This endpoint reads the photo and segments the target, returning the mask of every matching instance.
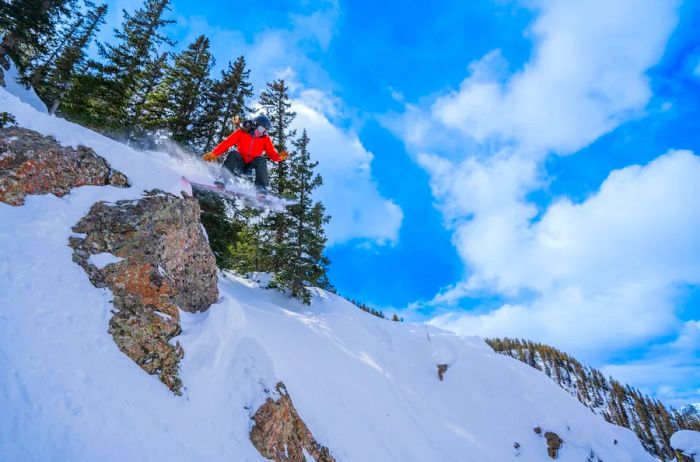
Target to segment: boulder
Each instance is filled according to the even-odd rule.
[[[119,187],[129,187],[129,181],[125,175],[111,168],[107,161],[95,153],[92,149],[82,146],[76,148],[60,146],[55,139],[21,127],[0,128],[0,201],[15,206],[23,205],[26,195],[39,194],[52,194],[61,197],[69,193],[72,188],[87,185],[109,185]]]
[[[202,231],[199,204],[191,197],[181,198],[156,190],[148,192],[140,200],[120,201],[114,204],[97,202],[72,230],[83,235],[70,237],[69,244],[74,250],[72,259],[82,266],[95,286],[109,288],[113,294],[114,314],[109,324],[109,331],[120,349],[148,373],[158,375],[161,381],[178,395],[181,391],[182,384],[178,376],[179,362],[185,353],[179,343],[171,344],[170,340],[180,334],[179,309],[191,312],[205,311],[218,299],[217,272],[214,256]]]
[[[269,397],[264,404],[257,410],[253,417],[255,423],[250,433],[250,440],[263,457],[279,462],[305,462],[304,450],[317,462],[336,462],[329,450],[317,442],[297,412],[284,384],[280,382],[275,386],[279,397],[276,401]]]

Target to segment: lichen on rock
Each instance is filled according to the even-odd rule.
[[[84,234],[84,237],[71,237],[68,244],[74,249],[73,260],[82,266],[95,286],[108,288],[113,292],[114,315],[109,323],[109,332],[121,350],[147,372],[155,375],[175,393],[180,394],[182,384],[178,376],[178,365],[185,352],[179,344],[169,342],[181,332],[179,324],[179,309],[191,312],[204,311],[218,299],[217,274],[214,256],[202,232],[199,219],[200,211],[197,201],[192,198],[181,198],[155,190],[147,193],[139,200],[118,202],[114,204],[99,202],[93,205],[88,214],[73,227],[74,232]],[[101,268],[91,263],[90,255],[109,253],[122,259]]]
[[[129,181],[125,175],[111,168],[108,162],[89,148],[82,146],[75,148],[61,146],[55,139],[21,127],[0,128],[0,201],[15,206],[23,205],[26,195],[39,194],[52,194],[61,197],[69,193],[71,188],[88,185],[128,187]]]
[[[317,442],[306,425],[298,414],[284,384],[280,382],[275,386],[279,397],[276,401],[269,397],[264,404],[257,410],[253,417],[255,423],[250,433],[250,440],[262,456],[277,462],[305,462],[304,450],[313,457],[316,462],[336,462],[328,449]]]

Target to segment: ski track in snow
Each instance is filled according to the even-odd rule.
[[[182,175],[211,182],[213,171],[201,162],[155,153],[141,153],[67,121],[40,113],[0,88],[0,110],[13,113],[20,125],[55,137],[62,145],[87,145],[128,176],[134,186],[128,189],[89,186],[73,189],[67,197],[29,196],[24,206],[14,207],[0,203],[0,460],[15,461],[232,461],[265,461],[248,440],[252,415],[282,379],[299,413],[316,438],[339,461],[548,461],[545,440],[533,432],[535,426],[557,432],[565,441],[558,460],[584,462],[592,449],[604,461],[651,461],[631,431],[605,423],[534,368],[494,352],[479,338],[468,338],[430,327],[430,341],[422,324],[388,322],[365,313],[338,296],[316,289],[310,307],[227,272],[220,277],[221,301],[204,313],[181,313],[183,333],[176,339],[185,350],[180,373],[185,387],[182,398],[174,396],[155,376],[149,376],[118,349],[107,331],[112,308],[110,291],[93,287],[83,269],[73,262],[68,242],[72,226],[97,202],[139,198],[142,191],[157,188],[179,195]],[[437,381],[437,363],[449,363],[444,382]],[[514,442],[520,443],[519,456],[515,457]]]

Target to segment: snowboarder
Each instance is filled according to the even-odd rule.
[[[259,115],[252,120],[246,121],[236,130],[210,152],[203,156],[204,161],[213,161],[233,146],[237,148],[230,152],[223,166],[234,175],[246,174],[255,169],[255,185],[258,192],[266,193],[269,182],[266,160],[262,153],[266,153],[272,162],[279,162],[285,160],[288,154],[284,151],[278,153],[274,147],[270,138],[267,134],[271,126],[269,119],[264,115]],[[238,118],[233,120],[238,125]]]

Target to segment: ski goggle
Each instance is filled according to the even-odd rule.
[[[260,125],[259,124],[256,129],[258,133],[265,134],[267,131],[268,130],[264,127]]]

